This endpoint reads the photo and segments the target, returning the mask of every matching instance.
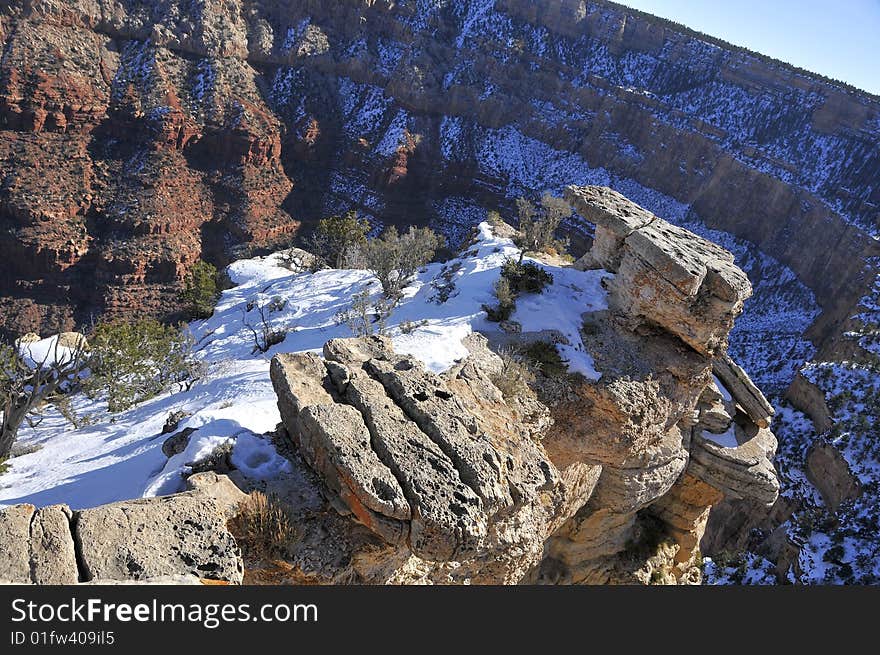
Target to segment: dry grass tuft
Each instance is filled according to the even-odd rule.
[[[247,559],[268,559],[283,556],[289,544],[295,540],[296,532],[286,510],[276,497],[255,491],[241,504],[239,511],[229,522],[228,526]]]
[[[535,382],[535,376],[526,363],[522,361],[518,352],[511,349],[503,349],[498,353],[502,361],[502,368],[499,373],[491,377],[493,384],[499,389],[506,400],[527,396],[530,392],[530,385]]]

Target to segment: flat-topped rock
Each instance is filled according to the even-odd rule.
[[[201,492],[187,492],[169,496],[125,501],[80,511],[75,524],[75,538],[80,545],[84,579],[142,580],[163,576],[186,575],[238,583],[242,581],[243,567],[238,546],[226,527],[225,522],[214,500]]]
[[[664,221],[610,188],[588,187],[567,187],[565,197],[577,212],[596,223],[596,236],[588,258],[591,262],[617,274],[609,285],[609,307],[635,324],[642,322],[659,325],[698,351],[710,356],[726,348],[728,334],[745,301],[751,294],[751,286],[746,275],[735,265],[733,255],[721,247],[686,230]]]
[[[602,227],[622,239],[627,237],[637,230],[646,226],[658,219],[654,214],[638,205],[625,196],[608,187],[592,186],[578,187],[570,186],[565,189],[565,199],[577,209],[582,216],[599,227]]]

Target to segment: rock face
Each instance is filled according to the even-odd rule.
[[[861,486],[858,479],[853,473],[843,455],[830,443],[820,440],[812,445],[807,454],[805,473],[810,481],[820,493],[825,503],[832,512],[836,513],[841,503],[858,498],[861,493]]]
[[[825,395],[821,389],[799,372],[787,390],[785,396],[794,406],[804,412],[812,421],[818,435],[831,429],[833,425],[832,414],[826,402]]]
[[[503,364],[481,336],[468,339],[469,357],[443,374],[433,374],[411,356],[396,354],[387,338],[335,339],[324,344],[323,359],[313,354],[276,354],[269,369],[291,448],[317,476],[320,493],[337,512],[373,535],[365,538],[355,528],[321,525],[320,534],[344,531],[345,570],[313,555],[322,545],[306,540],[291,557],[313,581],[332,581],[349,575],[362,582],[532,583],[698,582],[695,561],[711,507],[726,498],[771,506],[780,488],[771,462],[777,442],[767,426],[770,411],[760,392],[724,352],[725,337],[751,288],[724,250],[672,227],[606,188],[569,188],[568,196],[582,214],[597,217],[597,238],[587,260],[616,274],[609,281],[609,310],[584,314],[583,342],[602,374],[598,382],[572,377],[563,392],[550,396],[536,383],[536,396],[506,400],[494,384]],[[315,497],[298,476],[298,496]],[[621,271],[640,268],[623,285]],[[729,384],[711,377],[717,366]],[[302,522],[313,523],[318,513],[306,513]],[[635,227],[613,231],[628,222]]]
[[[207,579],[238,583],[242,581],[242,564],[239,550],[213,497],[205,493],[194,491],[166,497],[127,501],[76,512],[59,505],[36,509],[30,505],[19,505],[0,510],[0,582],[46,584],[75,584],[79,582],[143,581],[186,576],[192,579]]]
[[[814,292],[825,313],[815,328],[817,342],[831,339],[873,278],[863,269],[880,248],[872,238],[878,193],[880,108],[876,98],[601,0],[391,2],[287,0],[272,3],[244,0],[224,2],[47,0],[2,3],[0,28],[5,56],[0,67],[0,228],[0,313],[9,332],[59,332],[100,313],[170,315],[184,273],[199,256],[220,265],[241,254],[286,243],[303,223],[352,207],[389,225],[422,217],[456,240],[484,207],[506,207],[506,198],[602,176],[649,199],[655,190],[691,207],[690,216],[746,239],[791,268]],[[572,223],[574,242],[587,243],[587,231]]]
[[[0,511],[0,577],[0,581],[23,584],[76,584],[79,576],[70,524],[72,516],[70,509],[60,504],[38,509],[30,505],[17,505]]]

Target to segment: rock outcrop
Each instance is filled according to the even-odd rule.
[[[581,261],[581,267],[594,265],[617,273],[609,287],[611,309],[635,322],[657,324],[702,354],[710,356],[723,351],[727,347],[726,338],[751,291],[749,279],[734,263],[733,255],[719,246],[658,218],[620,194],[606,187],[568,187],[565,197],[576,211],[596,225],[594,246]]]
[[[551,397],[537,381],[534,396],[506,400],[495,385],[502,363],[483,337],[469,338],[470,357],[443,374],[432,373],[413,357],[395,353],[388,338],[378,337],[328,340],[322,358],[312,354],[281,354],[272,359],[271,376],[291,448],[318,477],[329,504],[373,534],[372,539],[347,541],[350,574],[365,582],[549,582],[553,583],[698,582],[696,558],[711,506],[728,497],[772,506],[780,487],[771,463],[777,443],[767,426],[772,412],[760,392],[723,351],[727,334],[751,287],[728,253],[659,219],[607,188],[569,188],[568,196],[578,211],[597,221],[597,238],[587,261],[609,269],[609,310],[584,314],[583,343],[602,375],[598,382],[573,377]],[[712,377],[717,366],[729,384]],[[313,561],[299,553],[293,560]]]
[[[811,446],[807,454],[805,472],[810,481],[820,493],[826,505],[832,513],[836,513],[843,502],[855,500],[861,493],[861,485],[856,475],[854,475],[847,461],[837,448],[832,444],[820,439]]]
[[[379,336],[329,340],[321,353],[276,354],[269,370],[282,421],[273,438],[290,462],[289,470],[268,481],[239,481],[242,487],[264,493],[283,508],[297,537],[279,545],[273,558],[240,550],[225,526],[245,497],[230,479],[209,470],[190,477],[188,492],[161,498],[128,501],[71,513],[67,508],[18,506],[0,512],[0,576],[19,582],[170,579],[183,575],[233,582],[510,584],[517,583],[692,583],[700,581],[699,546],[712,506],[724,501],[772,506],[780,487],[772,463],[777,441],[768,426],[772,412],[758,389],[725,353],[726,337],[751,288],[726,251],[672,226],[605,187],[571,187],[566,193],[578,211],[597,221],[595,245],[583,263],[607,268],[608,310],[584,313],[581,339],[601,375],[597,381],[570,374],[554,380],[539,371],[531,388],[503,395],[504,360],[489,347],[497,335],[471,335],[464,341],[470,355],[442,373],[431,372],[415,357],[395,352],[389,338]],[[171,436],[164,446],[174,453],[186,431]],[[547,337],[523,331],[516,339]],[[815,455],[817,467],[834,464]],[[177,422],[169,419],[167,433],[175,432]]]
[[[243,571],[240,550],[225,525],[225,518],[213,497],[203,492],[194,491],[165,497],[127,501],[74,512],[65,506],[58,505],[37,509],[30,505],[19,505],[0,510],[0,582],[24,584],[75,584],[79,582],[145,581],[185,577],[241,583]]]
[[[825,394],[821,389],[802,374],[798,373],[785,393],[786,398],[792,405],[806,414],[812,421],[817,434],[823,434],[832,428],[833,422],[832,413],[826,401]]]
[[[427,371],[417,359],[395,354],[387,338],[333,339],[324,346],[324,361],[312,354],[275,356],[270,370],[286,429],[301,454],[358,520],[393,546],[408,548],[416,557],[429,562],[456,562],[475,581],[516,582],[538,559],[541,544],[559,523],[565,486],[558,473],[529,433],[511,421],[503,430],[486,430],[488,417],[478,418],[479,404],[457,390],[461,381]],[[478,400],[484,404],[499,403],[497,388]]]
[[[755,498],[768,506],[776,499],[780,487],[771,462],[777,441],[765,426],[772,410],[745,374],[725,355],[726,337],[752,288],[724,249],[668,224],[609,188],[569,187],[565,194],[576,210],[597,225],[594,247],[577,265],[604,268],[616,274],[608,283],[609,311],[585,315],[584,344],[603,376],[598,382],[578,385],[573,398],[552,407],[556,422],[543,441],[554,463],[583,462],[602,465],[602,473],[591,499],[548,543],[546,557],[535,580],[555,582],[635,582],[647,576],[629,556],[635,538],[654,538],[653,531],[643,529],[646,515],[659,520],[667,537],[675,542],[667,566],[670,579],[693,580],[692,564],[711,506],[726,496]],[[712,372],[718,365],[737,371],[736,384],[721,392],[713,383]],[[713,433],[728,435],[723,445],[714,442]]]

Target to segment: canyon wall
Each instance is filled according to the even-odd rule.
[[[606,2],[489,0],[219,2],[48,1],[0,3],[4,55],[0,68],[0,226],[3,230],[0,287],[5,328],[15,332],[68,328],[97,314],[139,312],[168,317],[177,309],[176,295],[188,267],[201,256],[219,265],[248,252],[287,244],[302,224],[353,206],[380,224],[433,224],[455,241],[491,207],[509,208],[513,197],[580,182],[612,185],[670,221],[699,221],[752,242],[796,273],[824,310],[809,335],[820,345],[833,344],[856,303],[873,281],[871,258],[877,256],[880,104],[876,98],[757,55],[709,41],[670,24]],[[589,246],[590,224],[577,220],[568,226],[576,246]]]

